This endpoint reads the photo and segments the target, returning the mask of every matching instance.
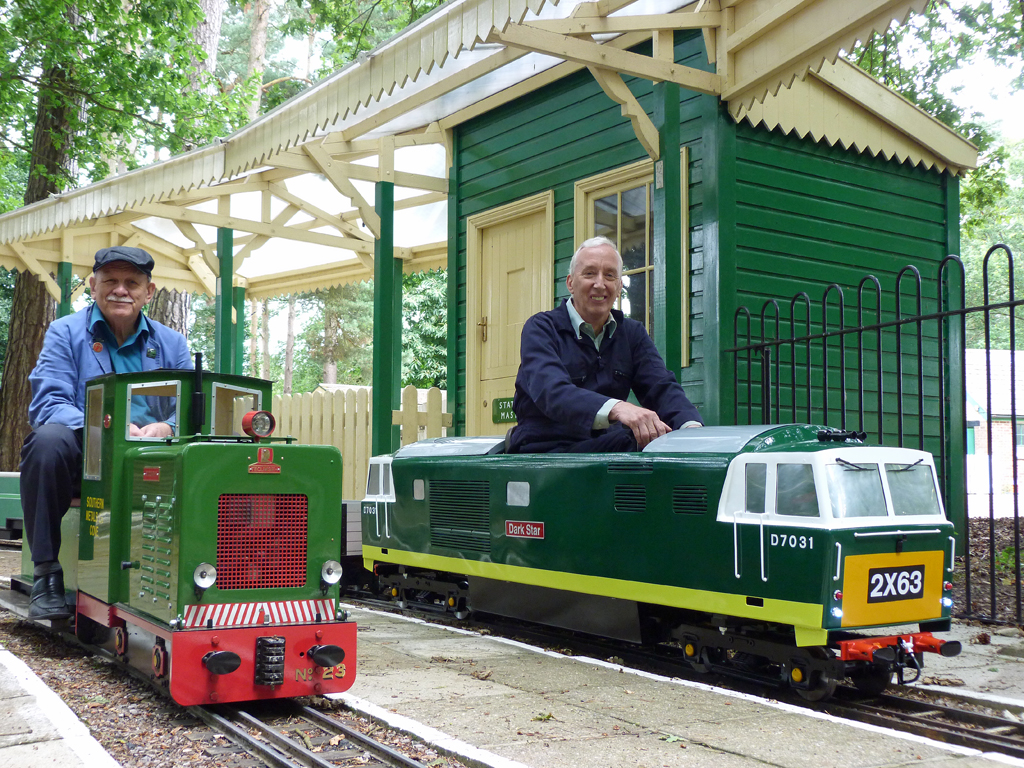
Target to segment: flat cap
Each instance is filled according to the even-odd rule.
[[[119,261],[127,263],[143,272],[147,277],[151,278],[155,262],[152,256],[147,252],[140,248],[121,246],[115,246],[102,249],[96,252],[93,271],[97,271],[108,264]]]

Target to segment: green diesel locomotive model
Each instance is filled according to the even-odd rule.
[[[416,443],[372,462],[362,513],[364,567],[376,573],[395,600],[427,602],[463,616],[475,610],[636,642],[676,642],[695,670],[720,671],[792,687],[808,700],[830,697],[838,681],[848,677],[863,690],[878,692],[909,669],[920,671],[925,650],[955,656],[961,647],[931,635],[950,626],[955,534],[941,507],[932,456],[926,452],[862,444],[862,435],[806,425],[708,427],[676,431],[655,440],[640,453],[504,455],[502,438],[444,438]]]
[[[241,376],[203,373],[200,362],[195,371],[164,370],[98,377],[87,384],[81,500],[64,518],[60,559],[75,607],[74,630],[85,642],[105,648],[126,664],[144,672],[182,706],[300,696],[348,690],[355,676],[356,628],[338,604],[343,523],[340,452],[332,446],[295,445],[292,438],[273,438],[274,417],[263,408],[271,402],[271,382]],[[165,412],[173,411],[171,438],[132,437],[133,414]],[[31,589],[32,564],[26,543],[21,588]]]

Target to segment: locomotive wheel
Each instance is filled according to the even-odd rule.
[[[798,694],[805,700],[815,702],[825,700],[831,697],[835,692],[838,682],[836,678],[823,675],[819,675],[814,687],[809,689],[795,689]],[[819,659],[831,659],[831,653],[823,648],[810,648],[810,655]]]
[[[860,673],[851,676],[851,680],[859,691],[870,696],[876,696],[882,693],[890,684],[892,677],[892,671],[885,666],[871,665],[863,669]]]
[[[689,663],[694,670],[700,674],[707,674],[711,672],[713,665],[720,665],[727,662],[728,658],[725,650],[720,648],[713,648],[705,647],[700,650],[699,656],[695,659],[689,659]]]

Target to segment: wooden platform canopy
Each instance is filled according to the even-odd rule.
[[[395,186],[395,221],[416,208],[444,217],[453,126],[585,66],[632,121],[639,142],[656,158],[658,133],[621,76],[676,82],[682,87],[722,98],[733,117],[957,174],[975,165],[977,150],[946,127],[838,57],[839,52],[923,8],[927,0],[598,0],[452,0],[381,46],[276,109],[215,144],[51,198],[0,217],[0,266],[34,272],[58,300],[62,294],[55,277],[61,272],[87,276],[95,249],[112,244],[138,245],[152,252],[158,262],[154,277],[159,286],[215,294],[219,275],[230,265],[234,285],[255,299],[366,279],[373,274],[374,249],[381,234],[381,215],[372,196],[373,184],[390,183]],[[679,66],[669,58],[673,31],[701,29],[715,72]],[[403,224],[392,253],[409,271],[445,264],[447,243],[402,241]],[[216,230],[232,230],[230,261],[218,256]],[[247,274],[246,263],[264,248],[270,256],[257,274]],[[653,57],[626,50],[652,37]],[[315,251],[330,255],[300,268],[302,254]]]
[[[398,445],[391,424],[401,373],[401,273],[455,263],[458,214],[449,208],[449,176],[459,125],[585,69],[629,121],[642,148],[657,164],[662,135],[624,77],[664,83],[717,98],[734,119],[955,176],[976,165],[977,148],[840,57],[840,53],[926,7],[924,0],[451,0],[379,47],[250,124],[210,146],[96,183],[0,216],[0,266],[35,273],[66,312],[71,307],[71,275],[88,276],[96,249],[117,244],[143,246],[156,257],[155,280],[159,286],[217,296],[216,370],[240,370],[244,301],[374,279],[373,454],[388,453]],[[679,29],[701,34],[706,47],[707,69],[676,63],[673,38]],[[449,280],[449,328],[455,323],[457,296]]]

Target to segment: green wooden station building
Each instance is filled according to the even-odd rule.
[[[602,233],[618,243],[626,264],[623,310],[646,324],[660,350],[710,424],[730,424],[738,419],[737,309],[757,315],[767,300],[786,306],[802,290],[816,304],[833,282],[853,294],[870,273],[891,293],[898,271],[911,264],[931,283],[942,258],[958,252],[958,178],[977,163],[977,148],[842,58],[857,42],[922,10],[926,0],[598,0],[452,0],[359,60],[217,144],[0,216],[0,265],[34,271],[66,303],[70,274],[87,275],[96,248],[117,243],[143,246],[155,254],[157,285],[219,296],[218,369],[230,372],[240,367],[243,301],[375,278],[374,454],[395,449],[390,412],[397,404],[401,339],[400,272],[448,265],[448,406],[460,434],[501,434],[507,429],[507,400],[513,393],[521,325],[532,313],[553,307],[564,295],[569,258],[580,241]],[[447,238],[417,243],[416,213],[441,210],[447,218]],[[945,348],[932,339],[929,377],[940,376]],[[300,259],[313,251],[333,255],[306,265]],[[246,270],[261,257],[270,267]],[[960,445],[947,429],[950,451]]]

